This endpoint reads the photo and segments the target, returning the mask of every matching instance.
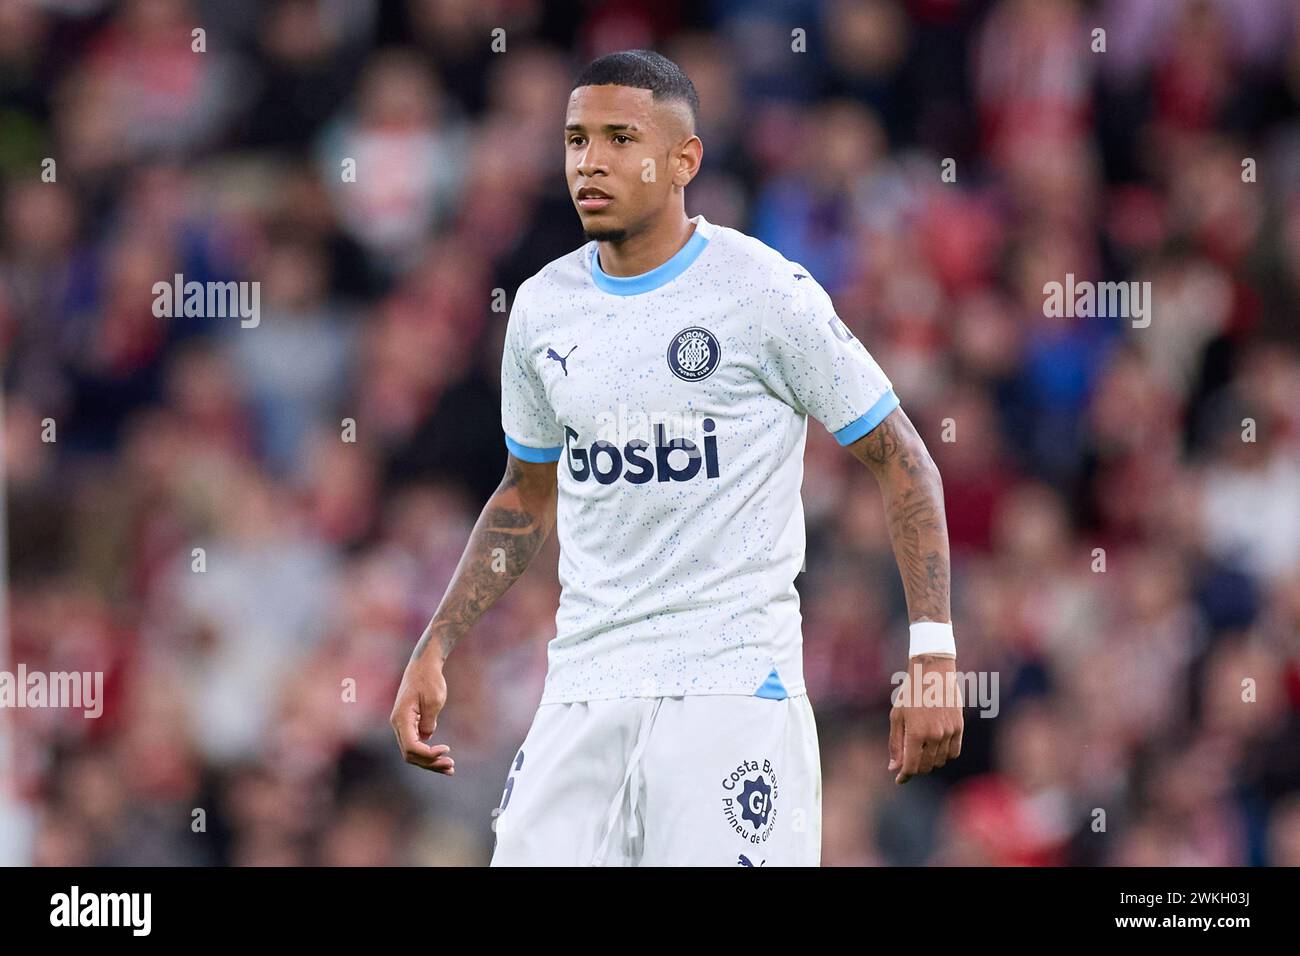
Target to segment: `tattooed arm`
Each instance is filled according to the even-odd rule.
[[[889,414],[875,429],[848,446],[849,450],[873,472],[883,494],[892,544],[904,586],[910,621],[950,622],[949,567],[949,550],[942,487],[939,473],[922,440],[902,409],[898,408]]]
[[[924,443],[900,407],[889,414],[876,428],[847,447],[873,472],[883,495],[892,545],[904,586],[910,622],[932,621],[950,623],[950,558],[941,477]],[[955,674],[955,659],[949,655],[923,654],[915,658],[890,715],[889,770],[899,769],[895,782],[904,783],[917,773],[927,773],[960,755],[963,721],[960,701],[945,694],[942,706],[916,706],[930,674],[941,675],[945,688],[956,685],[947,676]]]
[[[556,463],[527,463],[508,453],[507,469],[502,481],[481,512],[442,601],[413,652],[413,660],[432,653],[445,660],[456,643],[526,569],[551,532],[556,520],[557,470]]]
[[[551,532],[556,520],[557,466],[554,462],[533,464],[509,455],[505,475],[479,516],[443,598],[415,648],[406,668],[390,719],[406,762],[440,773],[454,774],[454,764],[446,744],[432,745],[422,742],[431,736],[447,695],[442,665],[456,643],[522,574]]]

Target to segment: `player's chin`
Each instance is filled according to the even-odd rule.
[[[627,231],[621,222],[606,218],[599,215],[583,215],[580,220],[586,240],[605,241],[620,241],[627,236]]]

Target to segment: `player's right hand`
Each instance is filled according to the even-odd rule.
[[[449,754],[450,747],[444,744],[432,745],[426,742],[436,729],[438,715],[446,703],[447,689],[441,661],[431,654],[425,659],[413,659],[408,664],[398,691],[390,722],[396,734],[399,747],[406,761],[422,768],[447,775],[454,775],[454,761]]]

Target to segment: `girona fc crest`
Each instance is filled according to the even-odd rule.
[[[699,327],[688,327],[675,335],[668,346],[667,359],[670,370],[679,378],[689,382],[696,382],[708,377],[719,366],[721,350],[716,337],[709,330]]]

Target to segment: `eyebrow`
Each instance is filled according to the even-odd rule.
[[[636,124],[628,123],[609,123],[600,128],[607,132],[621,131],[625,130],[630,131],[640,131]],[[586,127],[582,124],[578,123],[570,123],[565,126],[565,131],[585,131]]]

